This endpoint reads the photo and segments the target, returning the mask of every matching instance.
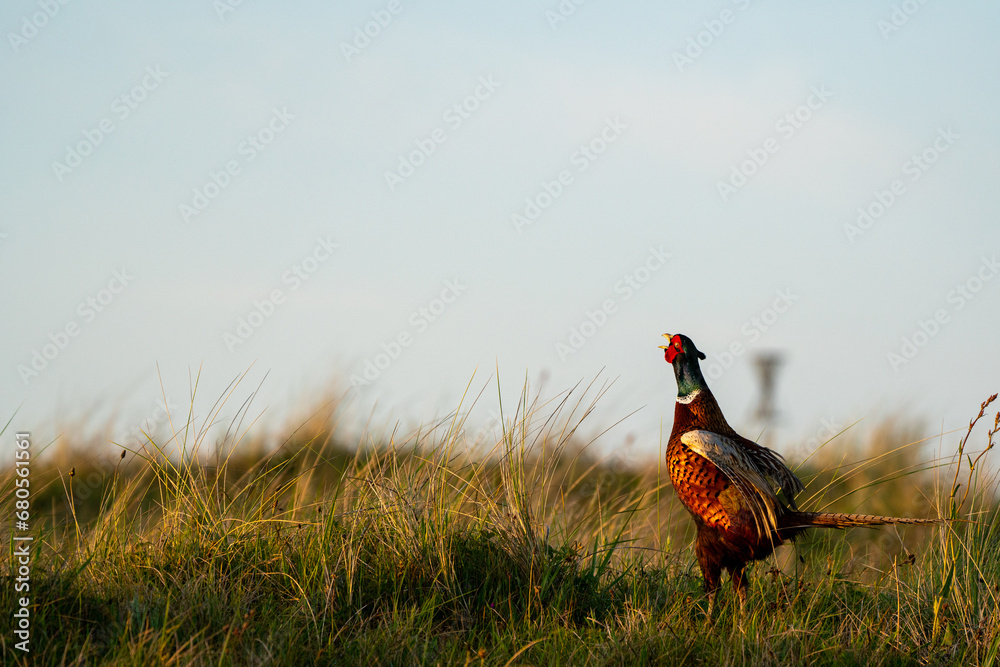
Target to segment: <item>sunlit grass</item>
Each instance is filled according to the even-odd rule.
[[[985,466],[996,429],[940,437],[937,448],[960,453],[943,459],[907,424],[887,422],[862,440],[842,433],[797,468],[808,487],[799,502],[805,508],[953,518],[944,527],[814,532],[752,569],[749,602],[742,608],[727,586],[710,613],[693,556],[693,529],[658,461],[638,469],[621,469],[590,453],[604,432],[588,421],[605,388],[596,382],[543,400],[525,388],[517,405],[498,405],[504,417],[493,438],[472,438],[464,422],[472,403],[490,400],[491,386],[465,398],[450,416],[414,430],[371,429],[349,440],[341,433],[344,412],[338,400],[326,401],[270,448],[254,435],[253,392],[240,399],[243,377],[231,385],[205,417],[171,414],[170,435],[77,466],[72,448],[36,462],[32,479],[37,554],[32,573],[32,664],[654,664],[937,663],[993,664],[1000,640],[1000,534],[995,499],[997,479]],[[12,515],[13,473],[0,479],[6,515]],[[5,633],[5,659],[28,664]],[[10,578],[0,591],[3,608],[14,608]],[[1,562],[5,577],[10,577],[12,548]],[[223,422],[220,415],[237,400],[235,415]]]

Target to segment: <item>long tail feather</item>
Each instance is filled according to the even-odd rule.
[[[875,526],[891,524],[928,525],[943,523],[943,519],[923,519],[860,514],[803,512],[791,512],[782,518],[783,527],[789,528],[798,527],[823,527],[844,528],[862,526]]]

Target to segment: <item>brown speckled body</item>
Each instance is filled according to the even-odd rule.
[[[731,485],[714,464],[702,456],[691,451],[679,438],[686,432],[695,429],[705,429],[729,436],[736,435],[724,420],[716,418],[720,413],[714,398],[708,390],[700,392],[690,403],[676,403],[673,430],[667,447],[666,460],[671,481],[681,501],[697,520],[713,527],[728,529],[732,526],[730,517],[723,507],[719,496]],[[715,410],[708,409],[714,404]]]
[[[711,591],[718,587],[722,569],[728,570],[738,591],[744,595],[743,568],[747,562],[764,558],[771,554],[774,548],[801,531],[803,526],[780,528],[779,532],[769,531],[762,534],[758,523],[745,505],[739,492],[711,461],[688,448],[680,439],[683,434],[696,429],[707,430],[733,439],[752,450],[760,446],[739,436],[726,421],[711,391],[705,388],[697,393],[689,403],[676,402],[673,427],[666,454],[668,473],[679,498],[694,518],[698,530],[696,552],[705,580],[706,590]],[[779,520],[787,515],[784,506],[777,509]]]
[[[701,372],[698,360],[706,358],[685,335],[665,335],[671,342],[663,347],[666,361],[672,365],[678,388],[673,427],[667,448],[666,459],[670,479],[680,499],[691,514],[697,527],[696,554],[705,579],[706,590],[712,593],[717,589],[722,570],[728,570],[741,599],[745,599],[746,583],[743,572],[747,563],[767,557],[780,545],[811,526],[840,528],[889,524],[931,524],[939,522],[933,519],[913,519],[871,515],[800,512],[794,502],[793,495],[803,489],[801,482],[775,453],[737,434],[727,422]],[[784,502],[776,496],[779,486],[784,495]]]

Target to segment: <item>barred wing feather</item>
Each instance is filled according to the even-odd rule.
[[[756,444],[744,445],[731,438],[705,430],[693,430],[681,435],[681,442],[693,451],[711,461],[736,487],[747,501],[758,524],[762,518],[772,530],[777,528],[776,508],[778,504],[777,491],[784,490],[792,509],[796,509],[793,496],[804,489],[802,483],[784,463],[779,454]]]

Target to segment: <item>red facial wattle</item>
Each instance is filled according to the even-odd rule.
[[[681,352],[673,345],[664,347],[665,358],[666,362],[672,364],[674,359]]]
[[[674,335],[669,337],[669,344],[660,347],[664,350],[664,356],[666,361],[671,364],[678,355],[684,352],[683,346],[683,342],[680,335]],[[668,333],[663,335],[667,337]]]

